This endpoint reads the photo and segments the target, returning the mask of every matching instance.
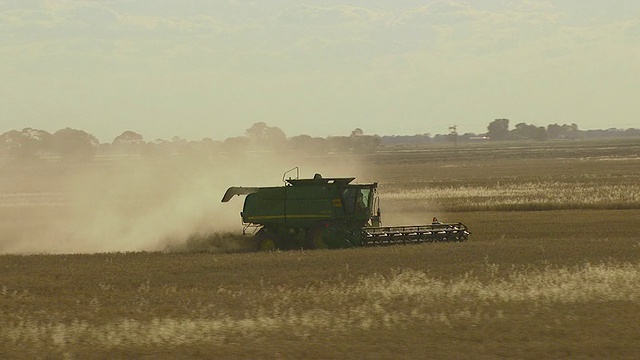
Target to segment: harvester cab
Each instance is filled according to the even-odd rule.
[[[284,186],[266,187],[230,187],[223,196],[222,202],[227,202],[236,195],[246,195],[241,215],[244,233],[255,237],[258,248],[262,250],[308,248],[338,248],[345,247],[446,240],[465,240],[469,233],[463,224],[435,224],[406,227],[382,227],[377,187],[378,183],[356,184],[352,183],[356,178],[326,178],[317,173],[312,179],[286,178],[287,171],[283,177]]]

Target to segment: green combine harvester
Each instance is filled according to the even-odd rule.
[[[363,184],[352,184],[354,178],[324,178],[318,173],[311,179],[299,179],[299,168],[293,168],[283,175],[284,186],[268,187],[230,187],[223,196],[222,202],[227,202],[236,195],[246,195],[241,215],[243,223],[243,234],[251,234],[256,240],[258,250],[343,248],[358,246],[368,246],[446,241],[465,241],[470,233],[463,223],[439,223],[435,217],[432,223],[427,225],[382,227],[377,183]],[[295,170],[296,178],[285,179],[286,175]]]

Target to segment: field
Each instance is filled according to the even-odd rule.
[[[249,240],[238,235],[240,200],[221,206],[218,201],[227,185],[264,185],[244,169],[214,166],[218,158],[191,166],[177,161],[183,171],[161,177],[158,168],[145,164],[146,174],[129,173],[130,165],[114,165],[107,159],[93,163],[91,172],[69,175],[69,168],[42,164],[26,168],[6,167],[0,182],[0,358],[205,358],[328,359],[466,358],[483,359],[597,358],[636,359],[640,354],[640,145],[633,141],[571,141],[567,142],[485,144],[415,148],[384,148],[374,155],[350,156],[331,155],[294,160],[304,170],[330,176],[357,176],[359,182],[379,181],[383,221],[388,225],[428,223],[433,215],[444,221],[461,221],[473,231],[468,242],[370,248],[258,253],[249,250]],[[278,181],[287,163],[250,164]]]

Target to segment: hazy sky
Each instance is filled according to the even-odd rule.
[[[203,0],[0,0],[0,132],[31,127],[52,131],[67,127],[85,130],[107,143],[127,129],[139,132],[149,141],[176,135],[194,140],[209,137],[216,139],[242,135],[253,123],[262,121],[283,129],[288,136],[307,134],[314,136],[347,135],[358,126],[368,134],[391,135],[447,132],[450,125],[457,124],[460,132],[484,132],[492,119],[506,117],[514,124],[522,122],[544,125],[551,123],[577,123],[581,128],[640,127],[640,0],[567,0],[397,1]]]

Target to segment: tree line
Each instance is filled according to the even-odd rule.
[[[394,136],[381,136],[381,145],[417,145],[447,142],[509,141],[530,141],[593,139],[600,138],[619,138],[640,137],[640,129],[631,128],[627,129],[610,128],[605,130],[580,130],[576,123],[560,125],[556,123],[545,126],[538,126],[522,122],[516,124],[514,128],[510,128],[510,119],[500,118],[492,121],[487,127],[487,132],[478,134],[470,133],[458,134],[457,127],[451,127],[448,134],[438,134],[433,137],[429,134]]]
[[[570,124],[550,124],[545,127],[532,125],[524,123],[517,123],[513,129],[509,129],[509,119],[495,119],[489,124],[486,136],[493,140],[535,140],[539,141],[552,140],[569,140],[584,139],[607,138],[619,138],[640,137],[640,129],[631,128],[625,129],[610,128],[605,130],[579,130],[578,125],[574,123]]]
[[[111,156],[153,156],[182,155],[201,156],[223,154],[231,156],[245,154],[249,152],[269,152],[282,153],[290,151],[313,155],[320,155],[333,152],[362,154],[374,152],[379,146],[392,145],[418,145],[449,142],[504,141],[530,140],[535,141],[558,140],[573,140],[587,138],[626,137],[640,137],[640,129],[632,129],[580,130],[576,124],[550,124],[545,127],[521,123],[516,124],[514,128],[510,128],[510,119],[494,119],[487,127],[487,132],[480,134],[470,133],[458,134],[457,126],[449,127],[449,133],[432,136],[428,134],[392,136],[366,135],[361,128],[356,128],[347,136],[314,137],[307,135],[288,137],[281,128],[269,126],[263,122],[254,123],[243,135],[219,141],[207,138],[197,141],[190,141],[176,136],[169,140],[159,139],[147,142],[142,135],[133,131],[125,131],[116,137],[109,143],[100,143],[96,137],[82,130],[67,128],[51,133],[44,130],[29,128],[8,131],[0,135],[0,158],[24,160],[32,160],[50,157],[59,158],[63,160],[84,161],[93,159],[96,155]]]
[[[192,156],[225,155],[234,156],[254,152],[269,152],[282,153],[293,150],[299,153],[322,155],[332,152],[349,153],[371,153],[380,145],[380,137],[376,135],[365,135],[362,129],[358,128],[352,131],[349,136],[313,137],[306,135],[287,137],[283,130],[277,127],[272,127],[263,122],[253,124],[242,136],[228,138],[222,141],[217,141],[207,137],[197,141],[192,141],[176,136],[168,140],[160,139],[146,142],[142,134],[128,130],[117,136],[110,143],[100,143],[96,137],[82,130],[67,128],[51,133],[44,130],[29,128],[21,130],[12,130],[0,135],[0,159],[35,160],[45,158],[58,158],[77,162],[91,160],[97,155],[104,156],[143,156],[152,157],[156,156],[187,155]]]

